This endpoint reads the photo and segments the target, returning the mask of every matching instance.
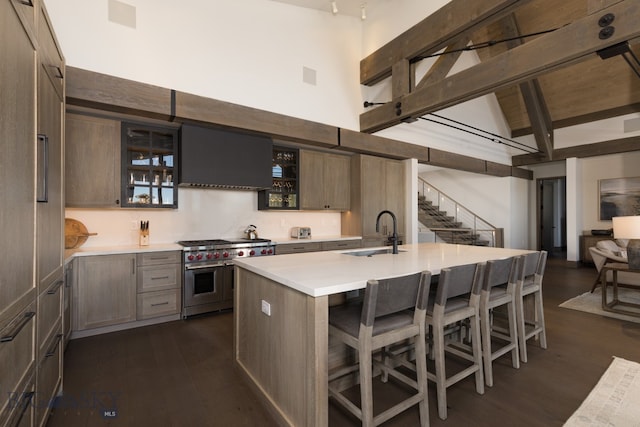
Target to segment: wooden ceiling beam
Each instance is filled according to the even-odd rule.
[[[390,76],[392,72],[393,65],[404,59],[411,61],[422,55],[433,53],[444,48],[463,35],[470,32],[479,25],[487,25],[531,0],[475,0],[471,2],[464,0],[453,0],[420,22],[368,56],[360,62],[360,83],[366,85],[372,85]]]
[[[414,91],[400,98],[398,109],[396,102],[383,105],[361,114],[360,119],[361,131],[370,133],[375,132],[435,111],[461,103],[512,85],[520,83],[561,68],[582,61],[599,50],[640,36],[640,3],[636,0],[624,0],[619,3],[596,14],[585,17],[557,30],[511,50],[505,52],[435,83]],[[616,29],[609,38],[603,40],[599,38],[601,28],[598,24],[599,17],[606,13],[613,13],[616,18],[612,26]]]
[[[519,88],[523,98],[536,143],[539,151],[543,153],[550,159],[553,157],[553,151],[554,147],[553,140],[554,131],[551,116],[546,104],[542,90],[538,79],[534,79],[520,83]],[[510,14],[501,20],[500,24],[506,37],[511,39],[506,44],[509,50],[524,44],[523,40],[518,38],[521,34],[517,21],[514,14]]]
[[[457,61],[470,40],[468,36],[464,36],[447,47],[442,55],[438,57],[436,61],[413,89],[417,89],[435,82],[441,80],[446,77],[449,72]]]
[[[582,145],[555,150],[553,161],[565,160],[569,158],[583,158],[616,154],[634,151],[640,151],[640,136],[619,139],[596,143]],[[552,160],[543,157],[539,154],[527,154],[512,157],[512,163],[514,167],[544,163]]]

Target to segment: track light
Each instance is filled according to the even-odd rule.
[[[336,1],[333,1],[331,2],[332,12],[334,15],[338,13],[338,9],[337,6]]]
[[[361,20],[366,20],[366,3],[363,3],[361,6]]]

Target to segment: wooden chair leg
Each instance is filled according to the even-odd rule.
[[[374,427],[373,418],[373,403],[372,380],[372,354],[369,346],[368,350],[365,346],[359,353],[360,375],[361,408],[361,419],[363,427]]]
[[[485,383],[482,357],[480,323],[479,317],[476,311],[476,313],[471,320],[472,347],[474,362],[478,367],[478,370],[475,372],[476,388],[477,393],[484,394],[484,381]]]
[[[540,289],[536,294],[535,299],[536,297],[536,311],[537,323],[536,327],[540,327],[539,337],[540,347],[546,350],[547,346],[546,335],[546,331],[543,306],[542,292]]]
[[[492,361],[491,338],[491,323],[489,317],[490,310],[486,308],[483,308],[481,313],[480,320],[482,331],[481,330],[482,346],[482,350],[484,365],[485,384],[489,387],[493,387]]]
[[[520,359],[519,355],[517,331],[516,318],[516,311],[514,303],[507,303],[509,335],[511,344],[514,346],[511,352],[512,360],[512,366],[517,369],[521,368],[520,367]]]
[[[433,342],[433,350],[435,361],[435,367],[436,385],[438,408],[439,419],[446,420],[447,416],[446,385],[445,358],[444,337],[444,325],[438,324],[439,322],[434,321]]]
[[[426,353],[426,346],[424,328],[420,335],[423,339],[419,338],[415,340],[415,352],[417,385],[420,393],[421,393],[423,398],[419,404],[420,421],[422,427],[429,427],[428,394],[428,385],[426,361],[427,354]]]
[[[525,336],[526,332],[525,328],[524,309],[524,304],[523,299],[525,298],[521,295],[518,295],[516,299],[516,312],[518,344],[519,349],[520,353],[520,361],[527,364],[527,359],[526,338]]]

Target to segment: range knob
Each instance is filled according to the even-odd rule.
[[[224,258],[228,258],[229,257],[229,253],[228,252],[224,252],[223,255]]]
[[[262,255],[264,255],[268,252],[267,251],[266,249],[262,249],[261,252]]]
[[[273,249],[268,249],[268,254],[273,254]]]
[[[214,255],[214,258],[217,259],[220,257],[220,253],[216,252]]]
[[[195,258],[195,256],[191,254],[187,256],[187,258],[189,261],[193,261]]]
[[[207,259],[212,259],[213,257],[214,256],[210,253],[207,253],[206,256]]]
[[[250,250],[249,255],[249,256],[253,256],[255,255],[255,251],[254,250]]]
[[[244,257],[244,252],[243,251],[239,251],[238,254],[238,256],[242,257],[243,255]]]
[[[196,256],[197,259],[200,260],[203,258],[203,254],[202,253],[198,253]]]

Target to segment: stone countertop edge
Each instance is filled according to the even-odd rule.
[[[325,236],[297,239],[299,238],[283,238],[273,239],[272,242],[277,245],[307,243],[325,242],[329,241],[352,240],[358,240],[362,239],[362,236],[335,235],[333,236]]]
[[[64,253],[65,263],[67,263],[76,257],[86,256],[107,255],[115,254],[138,253],[168,251],[182,251],[183,247],[176,243],[166,243],[164,244],[152,244],[147,246],[133,245],[120,245],[114,246],[94,247],[70,249],[65,249]]]

